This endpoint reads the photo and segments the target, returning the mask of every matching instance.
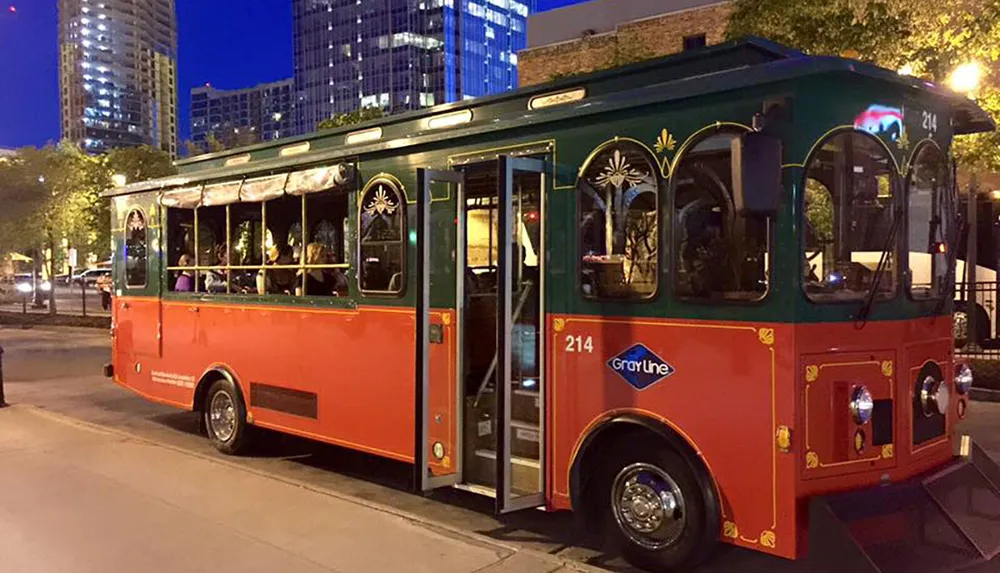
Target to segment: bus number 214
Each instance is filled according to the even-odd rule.
[[[593,341],[591,336],[584,337],[578,336],[566,335],[566,352],[577,353],[593,353]]]

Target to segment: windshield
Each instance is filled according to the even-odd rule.
[[[893,206],[898,194],[894,164],[885,147],[874,136],[850,130],[828,138],[815,153],[807,168],[804,191],[804,282],[807,295],[816,302],[834,302],[864,299],[875,282],[876,270],[886,251],[882,277],[878,280],[876,298],[889,298],[897,290],[897,257],[894,244],[888,244],[893,226]]]
[[[932,299],[941,297],[947,284],[948,266],[946,240],[951,218],[947,213],[952,204],[950,200],[948,168],[944,153],[934,144],[925,144],[918,151],[909,174],[907,201],[908,243],[908,258],[911,296],[915,299]]]

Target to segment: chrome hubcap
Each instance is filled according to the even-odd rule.
[[[209,426],[214,436],[220,441],[225,442],[229,440],[235,432],[236,426],[236,411],[235,406],[230,396],[225,391],[219,391],[212,398],[209,410]]]
[[[676,542],[682,534],[686,521],[684,502],[679,486],[665,471],[651,464],[637,463],[623,468],[615,478],[612,488],[612,507],[615,519],[620,529],[631,541],[648,550],[660,550]]]

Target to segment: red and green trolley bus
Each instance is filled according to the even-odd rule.
[[[719,541],[791,559],[812,555],[854,556],[887,571],[904,556],[933,553],[910,529],[935,501],[972,562],[989,560],[998,543],[949,507],[951,480],[981,478],[993,467],[979,457],[954,457],[955,425],[965,416],[971,373],[953,360],[952,304],[955,189],[949,152],[953,136],[994,129],[993,120],[972,102],[935,85],[846,59],[814,57],[752,39],[359,125],[180,161],[180,175],[111,190],[114,244],[113,363],[106,369],[116,382],[154,401],[202,413],[208,437],[225,453],[243,452],[259,426],[414,464],[416,489],[456,487],[494,497],[499,513],[526,508],[570,509],[617,540],[628,560],[658,571],[697,563]]]

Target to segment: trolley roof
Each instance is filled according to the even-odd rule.
[[[436,106],[346,127],[178,160],[179,175],[130,184],[104,192],[106,197],[175,188],[250,175],[263,175],[287,170],[294,166],[344,160],[375,151],[398,150],[439,141],[444,133],[451,139],[555,122],[748,87],[837,72],[875,79],[938,96],[952,106],[956,136],[996,129],[991,117],[973,101],[936,84],[853,60],[835,57],[811,56],[757,37],[711,46],[604,71],[567,78],[490,97]]]

